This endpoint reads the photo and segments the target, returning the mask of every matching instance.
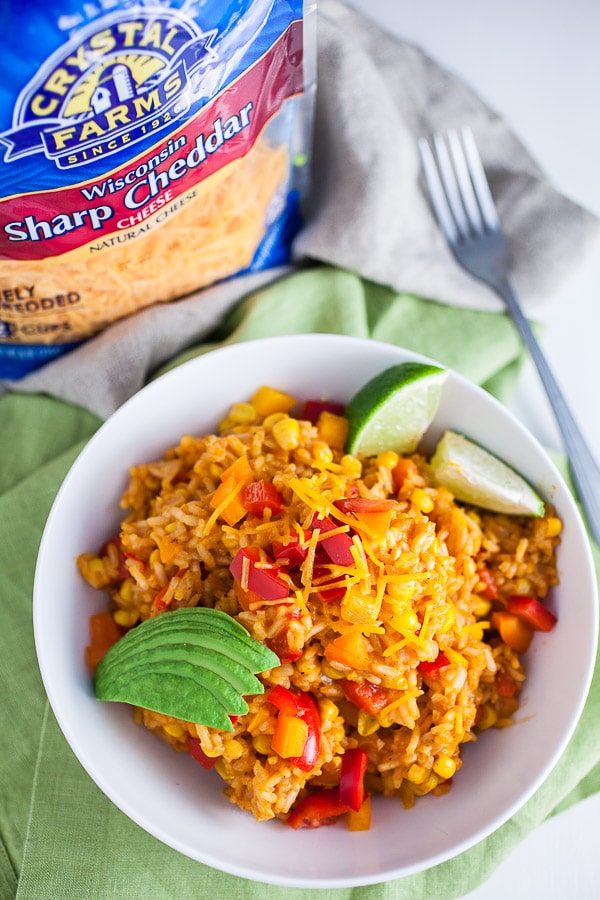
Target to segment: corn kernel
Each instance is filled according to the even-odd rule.
[[[176,739],[181,740],[184,736],[185,733],[183,727],[179,724],[175,722],[170,722],[162,726],[163,730],[170,736]]]
[[[244,749],[240,741],[234,739],[230,739],[224,744],[223,757],[228,762],[239,758],[243,755]]]
[[[495,709],[489,704],[484,704],[481,715],[476,726],[478,731],[483,731],[495,725],[498,719],[498,715]]]
[[[273,427],[276,423],[288,418],[287,414],[282,412],[278,412],[270,415],[266,417],[263,421],[263,426],[266,432],[272,431]]]
[[[395,451],[389,450],[387,451],[383,451],[378,454],[376,458],[376,462],[379,467],[393,469],[398,464],[399,458],[398,454]]]
[[[358,732],[361,736],[368,736],[374,733],[379,729],[380,725],[376,717],[371,715],[364,710],[360,710],[358,717],[358,724],[357,728]]]
[[[224,781],[231,781],[232,777],[232,774],[228,768],[225,761],[221,758],[219,758],[214,767],[220,776]]]
[[[333,459],[333,453],[331,447],[324,443],[320,442],[316,442],[313,446],[313,459],[315,464],[320,465],[327,465],[331,463]]]
[[[122,584],[119,593],[120,597],[126,602],[130,602],[132,598],[132,590],[133,584],[131,578],[127,578]]]
[[[557,536],[561,533],[562,529],[562,524],[561,520],[557,517],[549,517],[546,523],[547,532],[547,536],[551,538]]]
[[[422,488],[415,488],[412,493],[411,498],[411,502],[422,512],[426,514],[432,511],[434,507],[434,502],[431,496]]]
[[[156,547],[151,553],[149,557],[149,563],[152,568],[158,565],[162,565],[162,563],[159,550]]]
[[[515,590],[516,595],[525,596],[529,595],[531,589],[531,585],[529,580],[525,578],[518,578]]]
[[[219,481],[223,472],[223,467],[215,462],[211,462],[209,466],[209,473],[212,478]]]
[[[422,796],[434,790],[439,785],[439,777],[435,773],[431,772],[421,784],[414,786],[413,790],[416,795]]]
[[[298,420],[292,418],[286,417],[275,423],[272,429],[273,436],[280,447],[285,450],[292,450],[298,447],[300,440],[300,432]]]
[[[428,776],[428,770],[422,766],[416,763],[415,763],[410,766],[407,775],[408,780],[414,784],[422,784]]]
[[[398,615],[394,615],[392,623],[393,627],[402,632],[407,631],[415,633],[419,627],[420,623],[418,617],[414,611],[410,610],[406,610]]]
[[[250,403],[239,402],[233,405],[229,411],[228,418],[235,424],[247,424],[253,422],[256,417],[256,408]]]
[[[319,700],[319,710],[322,726],[326,723],[333,723],[339,714],[338,708],[332,700],[325,698]]]
[[[384,771],[381,776],[382,781],[383,793],[389,796],[395,792],[396,788],[394,783],[394,779],[392,771]]]
[[[405,604],[410,602],[416,593],[416,589],[414,583],[410,583],[409,582],[397,584],[393,583],[389,583],[387,587],[387,591],[392,598],[400,604]]]
[[[252,743],[254,750],[258,753],[265,755],[269,755],[271,751],[271,745],[272,735],[268,734],[260,734],[253,736]]]
[[[113,617],[116,623],[120,626],[128,628],[132,624],[129,611],[124,609],[120,609],[114,612]]]
[[[441,754],[435,761],[433,766],[434,772],[442,778],[449,779],[455,774],[457,766],[454,760],[449,755]]]
[[[340,464],[344,475],[350,478],[356,479],[360,478],[362,471],[362,463],[355,457],[349,454],[345,454],[340,460]]]
[[[106,574],[105,565],[99,557],[94,557],[86,560],[82,567],[82,573],[88,582],[94,587],[98,589],[106,586],[108,580]]]
[[[177,522],[169,522],[165,527],[165,531],[168,535],[172,533],[176,530],[177,526]]]
[[[473,609],[474,614],[477,618],[481,618],[487,616],[491,609],[492,605],[491,601],[487,600],[483,597],[479,597]]]

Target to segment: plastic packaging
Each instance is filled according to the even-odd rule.
[[[287,262],[292,239],[300,226],[299,201],[307,168],[314,86],[314,5],[292,0],[180,0],[152,5],[124,0],[30,0],[26,3],[10,2],[0,12],[4,48],[0,58],[0,377],[17,378],[77,345],[120,318],[154,303],[170,301],[225,278]]]

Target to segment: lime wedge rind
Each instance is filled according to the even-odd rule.
[[[349,422],[349,429],[346,450],[356,456],[369,457],[386,450],[393,450],[401,455],[414,452],[436,413],[448,373],[443,369],[432,364],[409,362],[393,366],[377,374],[354,395],[347,406],[345,414]]]
[[[540,496],[526,480],[507,464],[479,445],[459,434],[448,429],[442,436],[430,461],[432,475],[437,483],[446,487],[452,492],[457,500],[492,511],[509,515],[543,516],[544,512],[544,502]]]

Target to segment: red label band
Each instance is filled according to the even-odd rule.
[[[18,260],[41,259],[62,254],[135,225],[228,164],[246,154],[271,118],[276,114],[286,99],[302,92],[302,24],[296,21],[257,63],[203,108],[200,114],[141,156],[106,175],[82,185],[16,196],[0,203],[0,258]],[[164,127],[162,110],[157,113],[156,127]],[[89,148],[78,153],[90,153],[90,160],[95,157]]]

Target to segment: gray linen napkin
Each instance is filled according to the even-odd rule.
[[[294,243],[294,266],[320,261],[356,272],[364,278],[406,292],[448,303],[491,310],[502,308],[496,296],[457,267],[437,227],[420,180],[416,138],[463,123],[472,126],[486,166],[502,220],[513,246],[513,283],[528,311],[549,300],[567,275],[600,238],[600,223],[591,213],[557,193],[505,122],[457,77],[447,72],[418,48],[389,35],[338,0],[320,0],[318,18],[318,75],[312,185],[306,201],[305,225]],[[53,395],[106,417],[140,387],[155,369],[178,352],[207,336],[239,300],[292,270],[283,268],[236,278],[164,306],[155,306],[122,320],[79,348],[16,382],[0,381],[0,389]]]

